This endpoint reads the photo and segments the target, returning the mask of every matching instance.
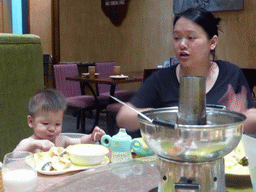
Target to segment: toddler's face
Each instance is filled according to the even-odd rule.
[[[34,135],[39,139],[45,139],[55,142],[56,137],[61,133],[62,129],[62,124],[64,111],[62,110],[60,110],[56,112],[50,111],[41,111],[36,113],[34,117],[28,116],[28,123],[30,127],[34,129]]]

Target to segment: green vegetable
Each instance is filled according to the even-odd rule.
[[[248,166],[249,162],[248,163],[248,158],[246,156],[244,157],[238,161],[239,164],[243,166]]]

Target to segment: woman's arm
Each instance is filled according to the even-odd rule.
[[[256,109],[254,108],[247,109],[248,104],[247,97],[247,90],[245,86],[242,86],[242,89],[240,93],[236,94],[232,86],[230,85],[228,85],[228,89],[225,95],[219,100],[219,104],[224,104],[227,108],[227,109],[239,112],[245,115],[248,118],[245,120],[244,127],[244,133],[250,135],[255,135],[256,133]]]
[[[256,110],[255,108],[252,108],[248,109],[245,113],[245,114],[247,118],[244,124],[244,133],[250,135],[256,135]]]
[[[120,127],[127,129],[127,130],[132,132],[140,129],[140,123],[138,118],[138,114],[134,111],[128,107],[126,106],[122,106],[118,113],[116,118],[117,124]],[[137,108],[133,105],[130,103],[126,103],[131,106],[137,110],[141,112],[142,112],[153,108]]]

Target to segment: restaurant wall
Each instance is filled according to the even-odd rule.
[[[29,16],[30,30],[30,34],[35,34],[39,36],[40,36],[42,44],[43,54],[52,54],[52,32],[51,5],[51,0],[29,0]]]
[[[121,26],[117,27],[113,25],[109,19],[103,12],[101,8],[101,1],[81,0],[59,0],[60,17],[60,59],[62,62],[77,61],[85,62],[108,61],[114,61],[122,67],[122,72],[137,70],[141,70],[145,68],[153,68],[167,60],[174,54],[171,44],[172,42],[172,22],[174,16],[172,10],[172,1],[168,0],[154,1],[156,0],[142,0],[130,1],[127,14]],[[231,11],[215,12],[214,15],[222,19],[221,28],[217,50],[218,59],[227,60],[241,67],[250,68],[256,68],[256,19],[255,15],[256,9],[256,1],[248,0],[244,0],[244,9],[240,11]],[[35,17],[31,24],[34,30],[30,30],[42,37],[44,53],[51,48],[51,43],[49,34],[51,30],[49,22],[50,12],[50,0],[29,0],[33,3],[38,2],[31,9]]]
[[[128,12],[121,26],[117,27],[113,25],[108,17],[106,17],[102,10],[100,1],[80,0],[75,1],[71,0],[60,1],[60,23],[61,61],[86,61],[90,62],[103,61],[114,61],[121,66],[123,71],[138,70],[149,67],[155,67],[160,64],[169,59],[171,48],[171,22],[173,17],[172,12],[172,1],[166,0],[157,1],[153,0],[141,1],[143,0],[130,1],[128,8]]]
[[[12,33],[12,23],[11,6],[11,0],[0,0],[0,33]]]
[[[3,2],[0,0],[0,22],[1,20],[0,29],[0,33],[3,33]]]
[[[132,70],[132,68],[141,69],[149,67],[155,67],[160,64],[163,64],[170,56],[174,56],[171,44],[172,40],[172,23],[173,19],[172,6],[172,1],[168,0],[157,1],[153,0],[142,1],[144,0],[130,1],[127,15],[121,26],[117,27],[112,24],[102,11],[100,1],[80,0],[68,0],[64,1],[60,1],[60,35],[61,61],[86,61],[90,62],[111,60],[122,66],[123,71]],[[240,11],[235,11],[215,12],[214,15],[222,19],[220,36],[217,51],[218,58],[230,61],[241,67],[256,68],[256,29],[256,20],[255,16],[256,8],[256,1],[244,0],[244,10]]]

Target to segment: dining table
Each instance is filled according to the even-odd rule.
[[[75,81],[76,81],[80,82],[82,95],[85,95],[85,89],[87,86],[95,99],[95,106],[100,106],[98,98],[99,94],[98,89],[98,84],[106,84],[110,85],[110,94],[111,96],[115,96],[116,85],[134,83],[142,82],[143,80],[143,71],[131,71],[126,73],[124,74],[126,75],[116,75],[112,76],[101,74],[91,77],[88,75],[84,76],[82,75],[70,77],[66,77],[66,80]],[[93,127],[97,126],[98,125],[99,117],[99,113],[97,113],[95,118]],[[116,102],[110,97],[109,96],[109,100],[109,104]],[[94,84],[96,88],[96,91],[93,87]]]
[[[97,84],[106,84],[110,85],[110,95],[113,96],[115,95],[116,85],[121,84],[127,84],[131,83],[142,82],[143,80],[143,71],[132,71],[128,72],[123,75],[108,75],[100,74],[96,76],[92,77],[88,76],[90,75],[84,76],[83,75],[71,77],[66,77],[66,80],[77,81],[79,81],[81,84],[82,94],[86,94],[84,92],[86,86],[88,87],[91,92],[94,96],[96,101],[98,101],[97,98],[99,95],[97,88]],[[93,84],[96,85],[96,92],[93,88]],[[111,98],[110,97],[110,103],[114,101]]]
[[[104,166],[96,168],[92,168],[84,171],[72,172],[61,175],[51,176],[39,175],[38,180],[37,187],[35,192],[43,191],[52,192],[66,192],[73,191],[80,192],[78,191],[99,192],[120,192],[124,191],[135,192],[154,192],[158,186],[160,181],[160,175],[159,171],[157,167],[157,156],[153,155],[154,156],[140,157],[135,157],[131,161],[116,163],[110,163]],[[253,192],[252,184],[248,181],[245,185],[240,179],[240,184],[232,184],[232,181],[226,181],[226,192]]]
[[[157,165],[157,155],[144,156],[136,155],[134,152],[132,155],[133,159],[129,161],[113,163],[110,162],[101,166],[91,166],[90,168],[82,170],[68,172],[61,174],[52,175],[44,174],[38,172],[37,183],[34,192],[68,192],[73,191],[80,192],[120,192],[124,191],[135,192],[152,192],[156,191],[160,181],[160,174]],[[226,192],[254,192],[250,181],[250,177],[242,177],[236,176],[233,178],[226,179]],[[3,192],[2,177],[0,173],[0,192]],[[107,156],[111,161],[111,148],[107,148],[110,150]]]

